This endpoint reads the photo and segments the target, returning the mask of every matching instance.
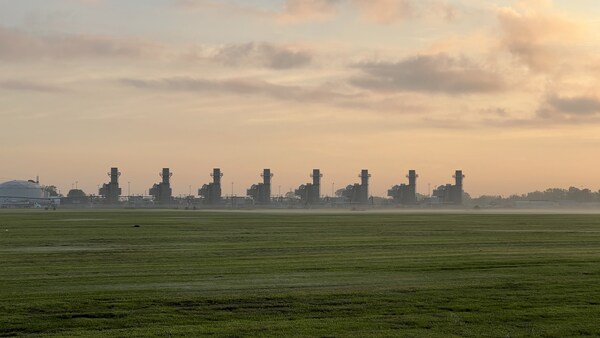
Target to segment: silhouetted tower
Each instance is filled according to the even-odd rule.
[[[463,180],[465,177],[463,174],[462,170],[456,170],[454,175],[455,181],[455,185],[449,184],[443,185],[439,187],[433,191],[433,196],[438,198],[441,203],[446,204],[450,204],[461,205],[463,198]]]
[[[320,193],[320,184],[321,178],[324,176],[320,173],[320,169],[313,169],[313,172],[311,176],[313,179],[311,195],[311,203],[318,203],[320,199],[321,194]]]
[[[313,173],[309,176],[311,176],[314,182],[306,184],[300,186],[299,188],[295,190],[295,195],[300,197],[302,205],[314,205],[319,204],[320,200],[320,181],[323,176],[318,169],[313,169]]]
[[[416,190],[416,186],[418,175],[417,175],[415,170],[409,170],[409,175],[408,173],[407,177],[409,180],[408,191],[408,195],[406,198],[406,204],[415,204],[417,203]]]
[[[353,185],[349,185],[343,190],[342,195],[344,197],[352,203],[355,204],[367,204],[369,201],[369,196],[368,181],[371,176],[368,172],[368,170],[363,169],[359,175],[361,179],[361,184],[357,183]]]
[[[452,192],[452,199],[454,203],[458,205],[462,204],[463,194],[463,180],[465,177],[463,174],[462,170],[456,170],[454,175],[455,181],[455,186]]]
[[[367,204],[369,199],[369,188],[368,190],[369,183],[369,179],[371,176],[366,169],[364,169],[360,172],[362,173],[358,176],[361,178],[361,183],[359,191],[358,202],[362,204]]]
[[[247,191],[247,195],[252,197],[255,203],[263,205],[271,203],[271,180],[274,175],[272,174],[270,169],[264,169],[261,175],[263,179],[263,183],[255,184],[250,187]]]
[[[409,181],[408,185],[405,184],[397,185],[388,190],[388,196],[393,198],[396,203],[406,205],[411,205],[417,203],[416,192],[416,183],[418,176],[415,170],[410,170],[407,177]]]
[[[215,205],[220,203],[222,197],[221,178],[223,177],[223,173],[221,172],[220,168],[214,168],[211,177],[213,178],[213,182],[209,184],[205,184],[199,191],[199,195],[203,197],[206,204]]]
[[[110,178],[110,182],[102,186],[99,190],[99,194],[105,198],[106,203],[111,204],[117,204],[119,200],[119,196],[121,195],[121,188],[119,188],[118,179],[121,174],[116,167],[112,167],[108,175]]]
[[[160,177],[162,178],[162,182],[157,184],[153,185],[149,192],[151,196],[153,196],[155,201],[159,202],[161,204],[167,204],[171,203],[172,199],[172,190],[170,186],[170,180],[173,175],[169,168],[163,168],[161,173],[159,173]]]
[[[266,204],[270,203],[271,193],[271,180],[274,175],[272,174],[270,169],[264,169],[262,174],[261,175],[263,178],[264,189],[262,193],[261,199],[261,203]]]
[[[221,184],[221,179],[223,176],[223,172],[222,174],[220,168],[214,168],[212,173],[211,175],[213,178],[213,183],[214,185],[212,197],[217,201],[220,201],[222,193]]]

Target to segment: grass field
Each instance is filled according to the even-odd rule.
[[[0,336],[25,335],[70,336],[317,336],[338,337],[388,336],[441,337],[600,336],[600,215],[431,214],[323,213],[229,213],[182,211],[1,211],[0,216]]]

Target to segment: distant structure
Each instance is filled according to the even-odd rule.
[[[39,180],[12,180],[14,181],[5,182],[0,184],[0,208],[17,207],[30,207],[38,203],[49,202],[47,195],[39,184]]]
[[[119,196],[121,195],[121,189],[119,186],[118,179],[121,174],[117,168],[114,166],[108,174],[110,178],[110,182],[103,185],[99,190],[99,195],[103,197],[108,204],[117,204],[119,200]]]
[[[211,177],[213,177],[213,183],[205,184],[199,189],[198,194],[204,198],[204,203],[210,205],[216,205],[220,203],[222,198],[221,179],[223,175],[220,168],[214,168]]]
[[[256,204],[265,205],[270,204],[271,200],[271,180],[274,175],[272,174],[270,169],[264,169],[261,175],[263,178],[263,183],[253,184],[247,191],[247,195],[251,197]]]
[[[361,179],[361,183],[347,186],[342,192],[342,196],[349,200],[352,204],[367,204],[369,200],[369,191],[368,189],[369,179],[371,176],[366,169],[363,169],[359,176]]]
[[[417,203],[416,188],[416,183],[418,176],[415,170],[410,170],[408,175],[406,176],[409,181],[408,185],[404,184],[393,186],[388,192],[388,196],[393,198],[394,202],[398,204],[407,205],[413,205]]]
[[[463,180],[465,177],[463,174],[462,170],[456,170],[454,177],[455,179],[455,185],[448,184],[440,186],[433,191],[433,196],[438,198],[441,203],[445,204],[449,204],[462,205],[463,189]]]
[[[323,176],[320,172],[320,169],[313,169],[311,176],[313,180],[312,184],[310,183],[302,185],[297,189],[295,191],[295,195],[299,197],[303,205],[315,205],[319,204],[320,200],[320,181]]]
[[[170,186],[170,179],[173,175],[169,168],[163,168],[161,173],[159,174],[162,178],[162,183],[154,184],[152,188],[150,189],[149,194],[155,198],[153,199],[161,204],[170,204],[172,201],[172,190]]]

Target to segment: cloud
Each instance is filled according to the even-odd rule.
[[[168,48],[160,43],[147,40],[136,40],[105,36],[81,35],[42,35],[4,27],[0,25],[0,60],[11,61],[37,61],[47,59],[56,59],[63,60],[101,58],[131,58],[135,59],[169,57],[173,55],[179,55],[183,57],[238,66],[252,66],[268,68],[278,70],[303,67],[308,65],[312,62],[313,56],[309,51],[293,47],[264,42],[260,43],[253,42],[227,45],[219,47],[212,46]]]
[[[250,5],[243,6],[236,3],[223,0],[176,0],[174,3],[177,8],[185,10],[210,10],[221,11],[231,15],[242,15],[253,16],[261,19],[274,17],[274,12],[272,11],[266,10]]]
[[[581,27],[577,24],[554,11],[549,1],[535,0],[521,1],[517,7],[502,7],[497,10],[497,16],[502,33],[501,45],[506,50],[531,69],[535,71],[548,71],[557,66],[572,44],[581,35]]]
[[[415,7],[412,1],[408,0],[354,0],[354,2],[362,12],[364,17],[370,20],[381,23],[387,24],[406,19],[414,15]]]
[[[267,68],[276,69],[286,69],[302,67],[311,63],[312,59],[312,55],[305,51],[300,51],[268,43],[252,43],[228,45],[219,49],[213,59],[228,65],[254,65]]]
[[[64,90],[60,87],[53,85],[44,84],[36,82],[19,80],[7,80],[5,81],[0,81],[0,89],[15,91],[46,92],[44,93],[60,92]]]
[[[337,99],[345,99],[353,97],[353,95],[340,93],[336,92],[325,86],[312,88],[275,84],[263,80],[247,78],[211,79],[180,77],[165,78],[152,80],[128,78],[121,79],[119,82],[125,85],[139,89],[152,90],[158,90],[180,92],[194,92],[217,93],[243,95],[260,95],[282,100],[299,101],[307,103],[318,101],[321,102],[333,101]]]
[[[136,57],[148,55],[154,51],[157,47],[156,45],[141,41],[121,39],[108,37],[85,35],[37,35],[30,33],[0,26],[0,60],[11,60],[16,61],[20,60],[43,59],[64,59],[81,58],[104,57]]]
[[[408,20],[417,19],[430,19],[436,22],[443,21],[441,22],[454,21],[458,16],[460,11],[456,5],[448,3],[446,0],[421,0],[417,1],[413,0],[347,0],[357,7],[360,14],[366,19],[370,21],[382,24],[391,24]]]
[[[352,8],[357,9],[360,15],[370,21],[385,24],[390,24],[396,22],[403,21],[410,18],[420,18],[433,16],[447,20],[455,19],[458,10],[444,0],[421,0],[417,1],[413,0],[287,0],[284,6],[284,11],[279,15],[280,21],[287,22],[320,21],[334,18],[341,12],[341,8]]]
[[[292,23],[308,21],[320,21],[329,19],[333,17],[337,14],[337,5],[340,4],[344,0],[287,0],[284,5],[284,9],[278,16],[279,21],[286,23]]]
[[[437,93],[455,94],[497,92],[505,89],[506,85],[503,79],[497,74],[485,69],[466,58],[454,58],[444,54],[430,56],[422,55],[406,59],[396,63],[386,62],[374,62],[362,63],[354,66],[362,71],[363,75],[351,79],[351,83],[358,87],[374,91],[395,92],[409,91]]]
[[[593,96],[575,96],[565,97],[554,94],[550,94],[546,98],[538,112],[538,116],[545,119],[560,118],[585,118],[594,116],[600,114],[600,98]]]

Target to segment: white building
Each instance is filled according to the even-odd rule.
[[[46,193],[44,192],[39,184],[33,181],[26,181],[16,180],[5,182],[0,184],[0,206],[32,206],[41,203],[45,203],[44,199],[48,198]]]

